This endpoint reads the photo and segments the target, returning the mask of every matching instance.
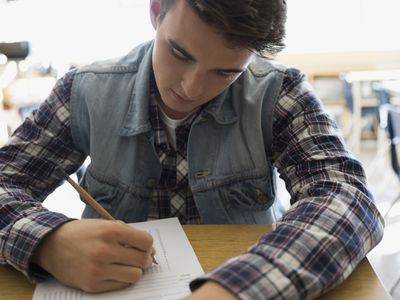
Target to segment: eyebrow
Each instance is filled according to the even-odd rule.
[[[170,39],[168,39],[168,41],[172,47],[176,49],[178,51],[189,60],[193,62],[196,62],[196,59],[187,51],[182,47],[180,46],[174,41]],[[215,69],[220,72],[233,73],[241,73],[245,71],[245,69],[230,68],[228,69]]]

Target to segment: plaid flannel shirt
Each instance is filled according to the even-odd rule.
[[[366,186],[365,174],[361,165],[345,147],[337,127],[321,108],[321,104],[300,72],[294,69],[287,69],[273,117],[272,159],[286,183],[287,188],[291,195],[291,208],[276,225],[276,230],[266,234],[247,252],[228,261],[209,273],[191,283],[193,289],[206,280],[213,280],[224,286],[241,299],[283,299],[314,298],[335,286],[347,277],[370,249],[378,243],[383,233],[383,222],[373,202],[373,198]],[[35,114],[29,117],[16,131],[6,146],[0,149],[0,263],[12,265],[34,280],[38,274],[30,263],[32,252],[47,233],[68,220],[66,216],[48,211],[41,206],[40,202],[55,189],[54,164],[60,164],[66,169],[76,169],[84,160],[83,155],[73,147],[70,126],[70,95],[74,72],[70,72],[57,83],[51,94]],[[171,211],[166,211],[165,215],[171,215]]]
[[[176,150],[169,144],[164,124],[160,115],[160,109],[157,103],[158,95],[154,80],[152,77],[150,91],[151,103],[149,112],[150,120],[155,139],[154,140],[156,150],[160,159],[162,169],[161,178],[151,198],[150,207],[147,218],[148,220],[172,217],[177,217],[182,224],[196,224],[200,223],[200,216],[194,201],[193,196],[188,184],[187,142],[191,124],[199,114],[200,109],[193,114],[175,129],[176,139]]]

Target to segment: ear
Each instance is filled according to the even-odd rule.
[[[160,14],[160,0],[150,0],[150,14],[151,22],[153,26],[154,29],[157,29],[158,24],[157,20]]]

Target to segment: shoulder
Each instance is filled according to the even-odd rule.
[[[301,94],[312,91],[312,87],[309,83],[305,74],[301,70],[284,64],[274,60],[272,60],[257,56],[250,65],[248,69],[238,81],[238,85],[240,89],[244,89],[252,95],[265,95],[269,100],[271,97],[271,90],[274,97],[274,99],[280,99],[286,96],[293,97],[295,98]]]
[[[287,68],[286,66],[273,60],[265,58],[257,55],[250,65],[248,69],[251,74],[256,77],[264,77],[272,73],[277,73],[284,74]]]
[[[76,73],[76,69],[71,69],[61,77],[57,80],[49,96],[46,100],[47,103],[60,102],[64,103],[69,102],[72,87],[73,83]]]
[[[319,102],[319,99],[315,92],[306,75],[300,70],[294,67],[286,65],[280,62],[259,57],[257,57],[250,66],[249,69],[250,76],[253,83],[263,86],[266,84],[276,84],[275,88],[279,88],[278,97],[280,99],[289,98],[294,99],[301,98],[305,96],[310,100]]]
[[[279,89],[278,95],[283,96],[291,92],[297,92],[296,87],[311,88],[304,73],[300,70],[277,61],[257,56],[250,65],[244,77],[246,82],[254,88],[259,88],[264,89],[269,86],[274,85],[274,88]]]
[[[273,60],[257,56],[254,60],[250,65],[248,69],[249,73],[254,77],[259,78],[264,78],[269,76],[269,75],[273,74],[282,78],[282,85],[286,87],[303,82],[307,81],[305,74],[300,70],[296,68],[286,65],[278,61]]]

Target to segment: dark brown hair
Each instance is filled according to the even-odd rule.
[[[284,47],[283,39],[285,35],[286,9],[286,0],[185,0],[201,19],[215,28],[222,33],[230,46],[247,48],[260,54],[269,57],[281,51]],[[161,3],[160,22],[176,0],[160,0]]]

